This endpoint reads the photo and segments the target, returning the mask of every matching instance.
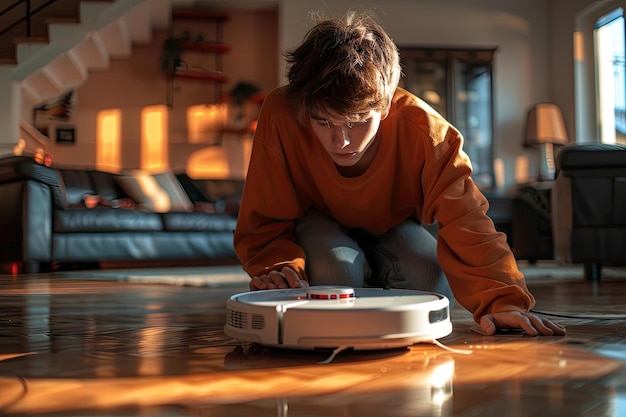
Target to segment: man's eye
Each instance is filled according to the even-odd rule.
[[[329,121],[324,119],[317,119],[318,124],[325,127],[330,128],[331,125]]]
[[[349,128],[353,128],[351,127],[365,125],[369,123],[371,119],[366,119],[364,120],[363,120],[355,122],[350,122],[346,123],[346,126]]]
[[[371,119],[367,119],[363,120],[354,122],[345,122],[344,124],[347,128],[351,129],[356,126],[364,125],[369,123]],[[326,119],[315,119],[319,125],[328,128],[329,128],[336,125],[335,124]]]

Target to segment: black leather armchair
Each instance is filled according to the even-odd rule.
[[[626,146],[617,144],[584,143],[586,144],[569,144],[560,151],[557,161],[557,177],[551,195],[551,211],[555,259],[566,262],[585,264],[585,278],[589,280],[600,280],[602,265],[626,265]]]

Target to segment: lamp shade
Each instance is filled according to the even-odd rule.
[[[539,103],[529,110],[527,118],[526,133],[524,140],[524,146],[530,146],[539,144],[548,143],[563,145],[569,141],[560,109],[557,105],[549,103]]]

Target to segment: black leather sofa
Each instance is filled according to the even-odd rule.
[[[243,181],[196,181],[181,173],[176,177],[194,207],[192,211],[151,212],[145,210],[124,191],[119,182],[119,175],[90,169],[52,168],[41,165],[27,157],[7,157],[0,160],[0,264],[28,273],[49,270],[57,265],[97,264],[107,261],[212,261],[234,263],[236,259],[233,244],[233,233],[236,223],[236,203],[243,186]],[[86,195],[96,202],[95,207],[87,208]],[[207,195],[218,188],[222,188],[218,197]]]

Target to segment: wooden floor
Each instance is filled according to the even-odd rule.
[[[566,278],[529,280],[529,286],[538,300],[536,310],[567,326],[566,337],[527,337],[517,334],[486,337],[471,331],[473,324],[469,313],[457,306],[452,313],[454,332],[440,341],[457,353],[432,344],[418,344],[404,350],[342,352],[328,365],[318,364],[329,356],[327,352],[292,351],[245,344],[226,337],[222,331],[227,296],[247,289],[240,283],[228,282],[207,287],[125,282],[85,275],[56,273],[33,276],[0,275],[0,414],[22,416],[229,416],[329,417],[412,416],[506,416],[559,417],[626,416],[626,277],[610,277],[597,284]]]

